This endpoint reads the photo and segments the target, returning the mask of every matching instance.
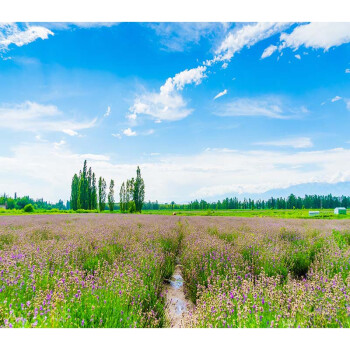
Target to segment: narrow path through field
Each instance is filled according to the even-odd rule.
[[[184,281],[182,277],[182,274],[180,265],[176,265],[173,275],[170,280],[170,283],[165,286],[165,290],[167,303],[166,310],[166,315],[169,322],[169,327],[174,328],[180,328],[185,327],[184,320],[187,315],[193,310],[194,306],[192,302],[186,299],[184,291]]]

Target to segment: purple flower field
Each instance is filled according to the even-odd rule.
[[[0,219],[0,327],[167,327],[164,282],[172,276],[177,258],[181,266],[186,295],[195,305],[194,310],[183,320],[188,327],[350,327],[350,224],[348,220],[337,221],[225,217],[188,217],[101,214],[8,216]]]

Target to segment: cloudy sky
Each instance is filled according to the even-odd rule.
[[[350,182],[350,23],[44,23],[2,23],[0,29],[0,192],[44,198],[53,201],[69,199],[71,178],[81,168],[84,158],[97,174],[115,180],[118,188],[125,179],[134,175],[138,164],[145,179],[147,200],[187,202],[196,198],[221,198],[227,194],[262,194],[267,191],[308,184],[335,184]]]

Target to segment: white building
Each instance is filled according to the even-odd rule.
[[[338,215],[341,214],[345,214],[346,216],[346,208],[344,207],[338,207],[334,209],[334,214]]]

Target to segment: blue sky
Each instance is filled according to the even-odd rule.
[[[97,174],[116,181],[117,191],[122,182],[133,175],[139,164],[146,183],[146,198],[151,200],[184,202],[197,198],[221,198],[228,194],[263,196],[264,192],[302,185],[307,193],[307,184],[320,184],[329,191],[329,184],[338,186],[350,180],[350,23],[15,23],[0,24],[0,191],[50,200],[69,199],[71,176],[80,169],[85,158]]]

